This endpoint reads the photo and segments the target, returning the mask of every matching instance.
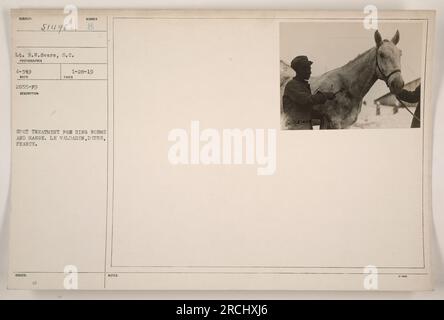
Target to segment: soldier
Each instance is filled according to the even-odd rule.
[[[296,76],[286,84],[283,96],[283,111],[287,116],[287,128],[295,130],[313,130],[312,121],[314,113],[313,106],[315,105],[324,104],[326,101],[335,97],[333,93],[328,92],[328,93],[317,92],[316,94],[312,95],[310,86],[308,82],[311,75],[311,66],[313,62],[308,60],[307,56],[296,56],[291,63],[291,68],[296,72]]]

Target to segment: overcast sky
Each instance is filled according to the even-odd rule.
[[[282,60],[288,63],[297,55],[306,55],[314,62],[312,66],[313,76],[318,76],[328,71],[341,66],[352,60],[359,54],[375,46],[374,37],[375,30],[368,30],[364,28],[362,22],[297,22],[281,23],[280,30],[280,56]],[[401,63],[403,79],[406,83],[415,79],[421,77],[423,49],[425,45],[423,38],[423,22],[412,21],[414,22],[379,22],[379,29],[383,39],[391,39],[398,28],[400,32],[400,41],[398,46],[403,52]],[[377,81],[364,99],[372,105],[374,100],[389,91],[383,81]]]

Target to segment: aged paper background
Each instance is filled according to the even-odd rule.
[[[370,230],[378,229],[381,233],[376,242],[364,248],[364,252],[374,252],[374,264],[392,266],[393,261],[417,268],[422,262],[421,248],[410,247],[396,256],[390,255],[390,240],[395,247],[397,241],[415,242],[419,235],[413,230],[406,231],[405,225],[417,225],[418,202],[414,197],[405,200],[406,192],[419,188],[420,170],[416,171],[419,176],[412,175],[412,170],[419,161],[418,152],[408,146],[415,140],[420,148],[420,136],[409,130],[366,131],[354,132],[351,138],[349,132],[322,133],[279,133],[277,174],[268,178],[254,176],[254,169],[242,168],[232,169],[236,174],[246,176],[239,185],[225,168],[179,168],[174,176],[180,175],[185,184],[178,186],[168,179],[171,169],[164,160],[165,137],[169,129],[176,127],[187,127],[190,120],[200,120],[205,127],[278,127],[278,113],[266,107],[279,95],[278,90],[269,96],[258,97],[253,106],[246,103],[257,93],[252,89],[272,86],[276,83],[278,67],[260,64],[266,59],[278,57],[278,53],[271,49],[276,43],[267,43],[267,32],[273,35],[278,25],[270,27],[267,23],[253,21],[234,23],[233,28],[244,41],[236,43],[239,52],[232,61],[219,65],[212,65],[213,60],[223,61],[225,44],[220,42],[221,47],[215,46],[209,49],[200,40],[211,41],[212,34],[225,32],[227,24],[223,21],[206,25],[193,42],[186,38],[187,27],[196,30],[191,20],[179,26],[185,35],[162,42],[166,47],[180,45],[180,40],[193,45],[203,55],[196,58],[195,52],[178,52],[173,50],[167,62],[177,73],[162,74],[162,64],[157,62],[165,60],[159,47],[153,48],[135,38],[127,38],[125,34],[143,31],[144,36],[156,42],[156,37],[165,38],[157,32],[152,32],[152,21],[119,21],[115,30],[115,38],[120,36],[125,45],[114,52],[114,73],[119,74],[118,80],[132,85],[120,85],[114,93],[114,107],[115,127],[127,128],[130,123],[141,123],[133,130],[119,134],[117,129],[114,136],[116,169],[115,210],[115,222],[118,227],[115,232],[115,266],[125,262],[137,266],[156,261],[174,264],[187,261],[189,254],[179,251],[174,237],[187,239],[186,246],[206,253],[198,257],[203,265],[219,264],[220,254],[210,255],[232,245],[227,242],[213,242],[211,250],[201,240],[200,236],[210,237],[218,228],[211,223],[216,216],[218,223],[228,223],[231,227],[234,220],[239,229],[223,231],[227,233],[225,240],[241,245],[236,252],[224,252],[223,261],[231,261],[236,265],[244,261],[248,266],[263,260],[264,249],[271,262],[296,263],[299,256],[310,263],[335,262],[335,267],[367,264],[364,257],[360,260],[359,238],[375,236]],[[188,95],[191,78],[202,86],[201,95],[193,101],[197,116],[188,113],[177,106],[174,99],[169,103],[181,117],[170,117],[167,110],[158,107],[154,116],[141,116],[147,104],[156,106],[156,100],[146,88],[147,83],[154,83],[159,86],[155,92],[161,96],[167,96],[169,82],[174,81],[184,85],[182,100],[194,99]],[[390,172],[393,184],[385,187],[399,191],[390,195],[390,202],[383,189],[375,188],[372,193],[363,195],[359,191],[359,187],[376,184],[381,168],[392,169],[391,164],[378,159],[365,168],[370,174],[358,182],[354,178],[362,169],[361,163],[377,152],[382,152],[389,159],[402,164],[407,158],[406,165],[397,166],[398,172]],[[199,211],[187,211],[188,217],[194,213],[196,219],[184,219],[178,224],[170,223],[171,228],[161,230],[154,227],[148,231],[140,226],[148,226],[153,216],[145,212],[154,212],[160,207],[167,206],[182,198],[183,209],[195,205]],[[218,188],[235,186],[236,192],[215,199],[220,201],[231,200],[233,206],[245,208],[245,215],[232,217],[209,201],[200,201],[216,193]],[[331,228],[331,224],[343,220],[360,222],[360,214],[372,217],[374,225],[367,224],[353,230],[346,228],[340,231],[342,235],[347,234],[353,245],[337,238],[338,230]],[[400,217],[377,216],[378,210],[388,207],[397,196],[405,214],[395,229],[384,229],[389,221]],[[241,76],[245,69],[254,79],[249,88],[237,83],[226,84],[220,75]],[[303,167],[307,159],[319,170],[315,177],[309,170],[292,175],[278,173],[294,166]],[[292,188],[296,189],[305,201],[296,203],[300,214],[295,217],[291,212],[293,204],[283,200],[295,197]],[[266,220],[271,212],[280,212],[285,223],[277,226],[269,225]],[[167,193],[155,194],[160,191],[151,183],[153,175],[162,175]],[[170,249],[145,252],[136,249],[148,247],[154,240],[165,239],[161,247]],[[232,102],[226,95],[214,103],[214,97],[219,90],[237,93],[238,100]],[[215,75],[195,73],[191,62],[198,66],[211,66]],[[182,194],[190,180],[199,197],[193,199]],[[50,254],[55,246],[45,242],[37,231],[34,239]],[[251,208],[258,209],[265,221],[262,226],[260,218],[251,226]],[[98,270],[104,267],[92,257],[83,268]],[[79,172],[72,184],[73,188],[82,180],[82,167],[78,167],[80,159],[74,159]],[[85,208],[74,206],[84,214],[104,209],[99,206],[95,209],[84,203]],[[278,228],[282,243],[268,241],[264,236],[275,234]],[[131,208],[135,199],[146,199],[151,197],[157,202],[144,201],[142,207]],[[357,152],[351,157],[344,158],[350,144],[356,142]],[[282,186],[283,193],[272,199],[266,198],[277,186]],[[317,222],[311,227],[314,212],[327,221],[320,226]],[[92,175],[98,186],[104,180],[100,169]],[[319,256],[314,249],[324,249],[328,246],[331,256]],[[67,227],[72,228],[72,223],[79,223],[79,227],[85,226],[81,216],[79,220],[65,221]],[[91,192],[96,193],[94,185],[87,185],[84,196],[89,199]],[[138,62],[148,54],[159,60],[151,60],[141,66]],[[207,114],[208,104],[221,106],[220,110]],[[133,112],[118,108],[120,102],[133,106]],[[254,199],[249,193],[255,187],[263,196]],[[94,223],[89,223],[91,240],[101,235],[94,234]],[[98,109],[97,117],[90,116],[88,121],[100,121],[100,112],[104,109]],[[333,164],[340,162],[345,168],[339,173]],[[309,182],[307,189],[294,182],[301,180]],[[331,203],[318,201],[326,195],[331,196]],[[343,189],[331,188],[337,185],[337,181],[344,181]],[[72,167],[69,162],[63,161],[66,167],[56,165],[62,170]],[[247,51],[255,49],[260,55],[252,57]],[[150,75],[164,75],[166,79],[151,79]],[[201,170],[212,170],[210,180]],[[50,163],[54,155],[48,154],[43,160]],[[62,255],[58,266],[54,260],[54,268],[59,268],[64,261]],[[95,196],[94,203],[103,203],[103,198]],[[35,197],[36,188],[30,188],[30,197]],[[104,153],[94,149],[90,153],[94,161],[94,154]],[[176,221],[164,215],[165,223]],[[251,31],[263,28],[260,36]],[[36,258],[34,268],[38,268],[41,260]],[[384,236],[388,234],[397,235],[389,240]],[[67,115],[66,122],[72,121],[73,115]],[[149,141],[139,141],[141,137],[150,137]],[[203,212],[212,212],[215,216],[202,215]],[[304,238],[304,244],[298,247],[297,242]],[[146,161],[137,161],[145,158],[147,153],[151,154]],[[303,250],[309,242],[311,251]],[[170,255],[169,250],[183,255]],[[30,169],[29,174],[36,174],[37,170]],[[68,160],[74,158],[64,151]],[[248,239],[242,234],[248,229]],[[95,256],[93,247],[87,250]],[[92,172],[86,172],[85,176],[91,177]],[[73,253],[68,250],[64,250],[68,256]],[[246,257],[241,250],[250,252]],[[387,199],[377,203],[374,199]],[[97,155],[98,164],[103,159]],[[39,203],[28,204],[34,208]],[[345,205],[348,210],[338,210]],[[263,114],[257,114],[257,110],[263,110]],[[42,198],[41,208],[46,206]],[[353,260],[347,247],[351,248]],[[394,183],[403,179],[403,184]],[[367,209],[358,208],[358,203]],[[341,253],[342,258],[334,262]],[[248,63],[236,65],[239,61]],[[75,114],[82,119],[82,113]],[[88,222],[94,222],[89,215]],[[131,232],[131,238],[124,239]],[[384,146],[380,147],[383,136]],[[288,227],[283,233],[282,226]],[[203,224],[192,223],[197,220]],[[264,183],[263,179],[272,180]],[[177,214],[174,219],[181,219]]]

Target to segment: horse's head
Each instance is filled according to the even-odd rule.
[[[387,85],[392,93],[397,94],[403,89],[404,83],[401,72],[401,59],[402,51],[396,46],[401,38],[398,30],[391,40],[383,40],[379,31],[375,31],[376,53],[376,66],[378,78],[386,82]]]

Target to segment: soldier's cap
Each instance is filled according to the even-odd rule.
[[[295,70],[297,67],[305,65],[311,65],[313,62],[309,60],[307,56],[303,55],[302,56],[298,56],[294,58],[291,62],[291,68]]]

